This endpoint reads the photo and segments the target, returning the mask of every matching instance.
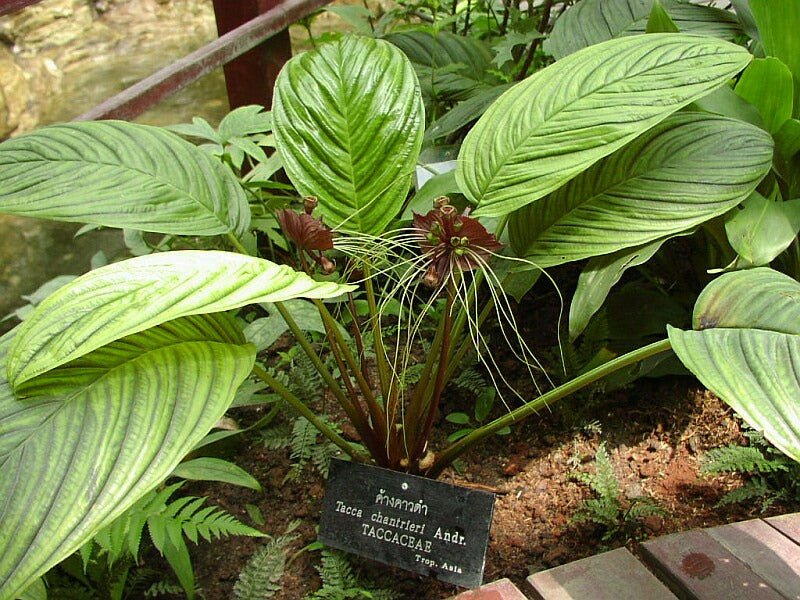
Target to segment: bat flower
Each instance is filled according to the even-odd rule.
[[[322,255],[322,251],[334,249],[331,229],[320,219],[314,218],[311,213],[316,205],[313,198],[308,198],[304,201],[305,211],[300,214],[288,208],[276,211],[276,216],[284,233],[297,247],[301,252],[305,252],[322,267],[324,272],[329,273],[335,269],[335,263],[331,260]]]
[[[504,246],[486,228],[475,219],[468,217],[469,209],[459,214],[453,205],[445,203],[446,199],[442,198],[435,201],[435,208],[424,215],[413,213],[414,226],[418,233],[418,242],[421,249],[430,259],[423,281],[431,287],[437,287],[450,278],[454,272],[474,270],[486,264],[490,256]]]

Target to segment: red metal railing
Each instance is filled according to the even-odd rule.
[[[270,106],[274,81],[280,68],[291,55],[288,27],[332,0],[213,0],[218,30],[221,37],[166,67],[81,115],[74,120],[122,119],[129,120],[141,114],[162,100],[215,69],[224,65],[230,108],[250,104]],[[36,0],[0,0],[0,16],[40,1]]]

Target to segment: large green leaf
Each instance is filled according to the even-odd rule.
[[[776,58],[770,57],[764,59],[756,59],[743,71],[734,91],[758,110],[765,124],[766,129],[773,134],[779,131],[785,122],[791,118],[793,105],[793,82],[791,73],[786,65]]]
[[[510,221],[511,242],[515,251],[543,267],[600,255],[643,244],[686,230],[725,212],[747,197],[770,169],[772,156],[772,139],[767,132],[747,123],[703,113],[679,113],[670,117],[626,146],[598,163],[550,195],[517,211]]]
[[[179,251],[153,254],[122,261],[90,272],[62,287],[46,299],[20,326],[7,360],[7,377],[15,386],[41,373],[72,360],[122,337],[185,315],[219,312],[258,302],[274,302],[298,297],[323,298],[335,296],[353,288],[329,282],[317,282],[285,265],[277,265],[266,260],[220,251]]]
[[[745,49],[720,40],[677,34],[652,34],[612,40],[583,49],[534,74],[505,93],[491,106],[467,136],[460,151],[457,178],[460,188],[477,207],[476,215],[501,216],[548,194],[603,157],[613,152],[685,105],[707,94],[743,68],[752,59]]]
[[[122,339],[44,375],[27,386],[28,398],[15,397],[8,382],[0,374],[0,532],[0,598],[11,598],[40,575],[83,545],[93,534],[108,524],[170,474],[182,458],[199,442],[229,406],[238,387],[251,371],[255,356],[253,347],[245,343],[232,318],[224,314],[186,317]],[[0,354],[4,355],[12,340],[7,335],[0,343]]]
[[[405,199],[422,142],[424,119],[421,96],[414,69],[401,51],[387,42],[366,38],[347,37],[294,58],[285,65],[276,82],[273,109],[273,122],[276,144],[286,172],[300,193],[318,197],[322,212],[330,224],[369,234],[380,234],[398,213]]]
[[[644,33],[654,4],[652,0],[582,0],[567,10],[556,22],[544,49],[559,59],[588,46],[621,36]],[[744,33],[734,13],[717,8],[672,0],[661,0],[662,7],[681,32],[706,35],[732,41]]]
[[[742,26],[734,13],[720,8],[676,0],[661,0],[663,7],[681,32],[714,37],[733,42],[744,34]],[[623,35],[638,34],[646,32],[647,18],[642,18],[623,31]]]
[[[182,235],[212,235],[230,232],[243,235],[249,225],[249,209],[242,187],[228,168],[198,148],[163,129],[119,121],[103,121],[54,125],[10,139],[0,144],[0,212],[59,220]]]
[[[510,88],[512,84],[504,84],[484,88],[467,99],[460,102],[430,125],[426,130],[424,138],[425,142],[430,142],[455,132],[473,121],[477,120],[494,101]]]
[[[404,52],[414,66],[417,73],[425,100],[429,103],[437,99],[458,100],[467,98],[488,86],[499,84],[498,79],[487,72],[492,68],[492,55],[486,44],[474,37],[455,35],[446,31],[411,30],[396,32],[387,35],[386,39]]]
[[[767,55],[780,59],[791,71],[794,81],[794,116],[800,115],[800,37],[798,33],[800,29],[800,3],[796,0],[750,0],[749,5],[758,28],[762,44]]]
[[[556,58],[560,59],[585,47],[615,38],[642,19],[646,20],[652,10],[653,0],[581,0],[561,15],[555,23],[551,34],[544,46],[546,50]]]
[[[755,192],[743,202],[742,210],[735,210],[726,216],[725,229],[729,242],[739,256],[754,266],[767,265],[794,242],[800,229],[800,199],[785,201],[772,201]]]
[[[696,304],[693,319],[696,332],[668,327],[670,341],[676,354],[704,385],[733,407],[750,425],[763,432],[768,440],[793,459],[800,461],[800,329],[800,283],[781,273],[764,267],[725,274],[712,282],[701,294]]]
[[[610,254],[594,257],[589,260],[579,276],[576,289],[571,303],[568,322],[569,336],[570,341],[575,340],[584,330],[593,316],[600,308],[606,299],[611,288],[619,281],[626,270],[644,264],[660,249],[663,244],[674,236],[667,236],[644,245],[625,249]]]

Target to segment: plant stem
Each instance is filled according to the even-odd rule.
[[[380,315],[377,308],[376,297],[373,282],[367,264],[363,268],[365,280],[364,280],[370,320],[373,333],[373,342],[375,347],[376,359],[376,364],[378,372],[382,396],[387,407],[392,389],[392,383],[383,342],[380,319]]]
[[[430,477],[436,477],[457,458],[475,444],[502,429],[562,399],[596,381],[623,368],[671,349],[669,340],[665,339],[628,353],[606,363],[546,393],[501,417],[475,430],[450,446],[437,456],[434,464],[425,474]]]
[[[441,319],[439,323],[435,336],[428,353],[423,371],[413,393],[406,412],[404,425],[406,437],[411,439],[411,447],[415,446],[418,438],[417,427],[426,406],[426,398],[430,398],[431,381],[430,377],[437,360],[441,361],[441,354],[440,350],[444,336],[445,319]],[[389,414],[393,423],[396,409],[393,405]]]
[[[354,300],[353,292],[348,292],[348,305],[352,320],[352,333],[355,340],[358,352],[359,360],[361,367],[361,373],[369,388],[371,389],[371,380],[366,362],[366,355],[363,338],[358,320],[358,315]]]
[[[226,238],[233,247],[240,253],[247,256],[251,255],[243,245],[231,232],[225,234]]]
[[[532,63],[538,45],[543,38],[539,38],[533,39],[530,46],[528,49],[525,59],[517,78],[518,81],[525,78]],[[549,24],[551,10],[555,0],[545,0],[542,9],[542,16],[539,25],[538,30],[543,36],[547,29]]]
[[[452,377],[456,369],[460,367],[463,360],[466,354],[473,345],[471,337],[465,336],[457,350],[449,360],[448,368],[446,374],[446,382]],[[489,299],[479,315],[475,326],[478,330],[494,308],[494,299]]]
[[[369,384],[362,374],[360,367],[347,346],[337,326],[337,322],[333,318],[327,308],[322,301],[315,299],[314,303],[319,311],[328,334],[332,349],[336,348],[335,355],[343,379],[348,382],[348,370],[352,373],[358,383],[359,389],[366,402],[373,426],[376,430],[377,438],[385,443],[387,439],[386,428],[386,415],[376,401]],[[349,384],[352,400],[357,403],[357,400]],[[341,361],[346,362],[346,367]]]
[[[499,35],[504,35],[506,33],[510,15],[510,8],[511,0],[503,0],[503,18],[502,22],[499,27]]]
[[[414,464],[422,455],[429,439],[446,379],[445,374],[447,370],[447,360],[449,353],[451,340],[450,336],[452,325],[452,311],[455,291],[451,282],[448,287],[444,318],[443,332],[433,392],[429,397],[426,408],[425,421],[421,432],[416,433],[417,429],[415,426],[416,439],[412,452],[409,458],[409,465]]]
[[[377,458],[383,453],[378,450],[381,446],[374,433],[367,422],[367,418],[360,405],[345,394],[332,375],[312,347],[282,302],[276,302],[275,305],[300,346],[312,362],[315,368],[319,373],[346,413],[364,443]]]
[[[369,457],[361,453],[331,428],[323,421],[297,397],[264,369],[260,365],[256,364],[253,368],[253,373],[259,378],[266,383],[277,393],[297,412],[302,416],[311,422],[313,426],[339,448],[358,462],[369,462]]]

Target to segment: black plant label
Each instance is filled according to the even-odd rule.
[[[326,487],[318,540],[332,547],[465,587],[477,587],[481,585],[487,547],[494,506],[494,494],[481,490],[453,485],[386,469],[333,459]]]

